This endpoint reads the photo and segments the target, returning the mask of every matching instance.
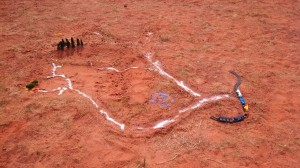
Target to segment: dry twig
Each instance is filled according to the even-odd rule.
[[[217,162],[224,165],[226,164],[220,161],[215,160],[210,158],[204,158],[204,159],[212,161]]]
[[[172,159],[165,161],[157,163],[155,164],[162,164],[172,161],[178,157],[178,154],[176,154]]]

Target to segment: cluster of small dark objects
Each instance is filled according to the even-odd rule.
[[[63,38],[57,45],[57,50],[64,50],[64,47],[70,48],[70,46],[73,48],[75,48],[75,42],[72,36],[71,40],[71,44],[67,38],[65,42]],[[77,37],[77,46],[83,46],[83,43],[82,38],[80,41]]]

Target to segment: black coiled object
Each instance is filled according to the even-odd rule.
[[[227,123],[233,123],[243,121],[245,119],[245,115],[238,115],[240,116],[232,117],[221,116],[217,117],[211,116],[210,118],[217,121]]]
[[[212,116],[210,118],[217,121],[225,123],[234,123],[242,121],[247,117],[247,113],[244,113],[244,114],[233,117],[219,116],[218,117]],[[233,89],[236,94],[237,92],[238,97],[240,100],[243,107],[243,109],[246,104],[243,97],[242,96],[239,90],[238,89],[238,88],[241,84],[241,78],[236,72],[231,70],[231,71],[228,72],[232,73],[235,77],[236,75],[237,81],[235,84]],[[238,93],[239,93],[241,97],[239,97]],[[246,112],[245,109],[244,112]],[[248,105],[247,106],[248,108]]]
[[[64,50],[65,46],[68,48],[70,48],[70,46],[73,48],[75,48],[75,42],[73,38],[72,36],[71,41],[71,43],[67,38],[65,43],[64,39],[61,40],[57,45],[57,50]],[[83,46],[83,42],[81,38],[79,41],[78,37],[76,41],[77,43],[78,48],[80,46],[82,47]]]

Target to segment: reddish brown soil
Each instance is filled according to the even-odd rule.
[[[0,46],[0,136],[0,167],[196,167],[297,167],[300,163],[299,107],[300,103],[300,55],[299,45],[300,41],[300,4],[298,0],[274,1],[251,0],[247,1],[221,1],[211,0],[199,1],[177,0],[163,1],[154,0],[132,1],[73,0],[65,1],[1,0],[0,5]],[[192,88],[205,96],[227,93],[233,94],[232,89],[236,79],[227,71],[234,69],[242,76],[243,82],[240,88],[250,106],[250,117],[243,122],[235,124],[222,124],[208,119],[211,114],[235,115],[242,112],[238,100],[230,99],[208,104],[187,114],[170,126],[156,131],[146,131],[138,132],[132,128],[142,125],[150,127],[155,121],[173,116],[176,111],[188,105],[197,99],[181,89],[173,82],[155,72],[145,69],[150,67],[143,54],[149,51],[154,52],[154,60],[159,60],[166,71]],[[59,96],[55,93],[35,93],[27,91],[22,86],[36,78],[41,89],[52,89],[65,84],[64,80],[58,78],[46,79],[51,73],[52,63],[65,66],[57,72],[64,73],[72,80],[74,87],[93,97],[111,115],[129,128],[123,132],[104,118],[88,100],[69,90]],[[73,37],[81,37],[86,45],[82,48],[71,49],[61,52],[56,50],[56,44],[62,38]],[[149,102],[155,92],[164,92],[170,95],[170,107],[166,108]],[[119,73],[96,70],[101,67],[113,67],[122,69],[137,65],[142,68]],[[154,34],[149,38],[149,31]],[[56,33],[63,33],[55,37]]]

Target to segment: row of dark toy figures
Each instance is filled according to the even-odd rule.
[[[72,36],[71,41],[71,43],[67,38],[65,42],[63,38],[57,45],[57,50],[64,50],[65,47],[70,48],[70,47],[75,48],[75,42],[73,38]],[[83,43],[82,38],[80,41],[77,37],[77,46],[83,46]]]

